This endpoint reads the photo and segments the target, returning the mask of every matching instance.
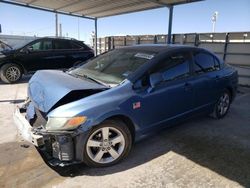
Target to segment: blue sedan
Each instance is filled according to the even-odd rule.
[[[157,130],[173,125],[195,116],[208,114],[218,119],[223,118],[227,113],[236,94],[238,79],[237,71],[222,61],[214,54],[204,49],[193,47],[169,45],[140,45],[113,50],[96,57],[83,65],[69,70],[65,72],[61,71],[49,70],[38,71],[31,79],[28,86],[28,99],[24,105],[16,109],[14,117],[19,130],[23,137],[31,142],[47,155],[50,164],[63,166],[83,162],[88,165],[94,167],[110,166],[120,161],[128,155],[134,142]]]

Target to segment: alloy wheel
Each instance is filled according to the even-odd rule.
[[[228,109],[229,109],[230,103],[230,99],[229,94],[225,92],[220,98],[217,106],[218,112],[221,116],[225,115]]]
[[[5,75],[8,80],[12,82],[13,82],[17,81],[20,77],[21,76],[21,72],[18,67],[12,66],[10,67],[6,70],[6,71]]]
[[[88,139],[86,146],[87,153],[90,159],[95,162],[97,163],[104,164],[111,163],[119,158],[123,152],[125,148],[125,139],[123,134],[117,128],[111,127],[103,127],[99,129],[92,133]]]

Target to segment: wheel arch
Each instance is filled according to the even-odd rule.
[[[231,86],[227,86],[225,89],[229,91],[230,97],[230,104],[232,102],[234,98],[234,94],[233,89]]]
[[[123,122],[128,127],[130,132],[131,132],[132,142],[133,144],[135,140],[136,125],[132,120],[132,119],[125,115],[121,113],[111,113],[113,114],[106,115],[106,116],[99,119],[93,124],[89,126],[82,126],[83,131],[82,134],[78,135],[75,139],[76,144],[75,148],[76,152],[76,159],[82,161],[83,161],[83,159],[84,147],[82,147],[82,143],[85,143],[87,140],[88,135],[88,131],[101,123],[107,120],[119,120]]]
[[[19,66],[21,68],[22,74],[26,74],[27,72],[27,71],[22,64],[21,64],[17,62],[7,62],[0,64],[0,70],[1,68],[1,67],[7,64],[15,64]]]
[[[114,115],[110,117],[109,117],[103,121],[108,120],[119,120],[123,122],[128,127],[132,137],[132,141],[134,144],[135,138],[135,125],[131,119],[127,116],[119,114],[115,115]]]

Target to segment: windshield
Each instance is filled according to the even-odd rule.
[[[77,76],[87,77],[106,84],[111,85],[113,84],[116,85],[120,83],[141,66],[147,62],[155,56],[155,52],[143,51],[133,50],[121,49],[117,49],[99,56],[85,64],[75,69],[70,71],[69,73]]]

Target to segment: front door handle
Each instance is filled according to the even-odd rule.
[[[218,82],[220,78],[220,76],[218,75],[215,76],[215,81]]]

